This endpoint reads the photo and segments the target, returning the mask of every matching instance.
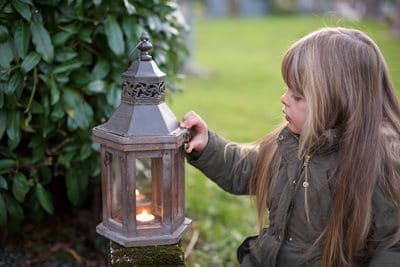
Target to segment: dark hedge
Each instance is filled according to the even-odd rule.
[[[75,0],[0,0],[0,224],[16,228],[26,217],[38,221],[45,213],[54,214],[58,193],[52,191],[52,184],[61,181],[65,187],[69,205],[78,206],[85,202],[95,183],[99,183],[100,166],[98,146],[91,141],[91,129],[110,117],[120,101],[120,76],[137,53],[132,51],[144,30],[148,32],[154,48],[151,53],[158,65],[167,75],[167,90],[178,90],[176,82],[177,73],[187,54],[182,34],[186,27],[175,1],[151,0]]]

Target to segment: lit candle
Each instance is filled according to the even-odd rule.
[[[149,222],[153,220],[155,219],[153,218],[155,218],[153,214],[146,212],[148,211],[144,209],[141,213],[136,215],[136,220],[142,222]]]

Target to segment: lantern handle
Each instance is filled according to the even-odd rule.
[[[139,41],[138,43],[135,47],[131,48],[128,54],[128,65],[130,65],[133,60],[132,57],[137,48],[139,47],[140,43]]]

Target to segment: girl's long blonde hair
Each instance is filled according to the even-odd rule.
[[[292,45],[285,55],[282,64],[282,72],[283,78],[288,87],[304,96],[309,108],[309,114],[299,138],[299,156],[304,155],[324,131],[334,128],[340,128],[342,132],[337,162],[337,168],[334,173],[336,178],[330,214],[326,227],[320,237],[323,242],[322,266],[351,266],[355,255],[365,246],[366,238],[371,229],[372,197],[374,187],[378,184],[396,208],[400,208],[400,190],[399,161],[400,111],[399,104],[390,81],[385,61],[377,46],[367,35],[355,29],[337,28],[323,28],[304,37]],[[280,162],[276,140],[279,129],[263,139],[260,145],[259,156],[255,166],[251,189],[255,192],[260,228],[263,224],[268,202]],[[397,234],[388,246],[400,241]]]

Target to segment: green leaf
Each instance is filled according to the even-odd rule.
[[[24,201],[25,197],[28,192],[30,188],[30,187],[29,183],[24,174],[19,172],[14,176],[12,188],[12,192],[15,198],[21,203]]]
[[[45,109],[44,109],[43,105],[35,100],[33,100],[31,104],[30,112],[32,112],[34,114],[41,114],[45,113]]]
[[[55,104],[51,113],[50,116],[51,121],[56,122],[63,118],[65,114],[64,110],[61,103],[59,102]]]
[[[70,131],[74,131],[78,129],[78,126],[76,122],[70,117],[68,117],[67,120],[67,129]]]
[[[69,171],[68,169],[66,176],[66,180],[67,194],[68,198],[73,205],[77,205],[79,201],[80,189],[78,178],[79,177],[76,172],[70,169]]]
[[[73,34],[74,33],[62,31],[57,33],[51,36],[53,45],[56,47],[60,46],[64,46],[65,44]]]
[[[68,152],[73,152],[74,154],[74,155],[68,155],[70,158],[71,161],[72,159],[75,155],[76,152],[77,154],[81,147],[81,144],[79,143],[70,143],[66,145],[65,145],[63,149],[63,151]]]
[[[59,91],[56,83],[54,79],[51,79],[50,82],[50,87],[51,101],[51,105],[57,104],[60,98],[60,91]]]
[[[0,43],[0,66],[7,69],[10,68],[10,64],[14,57],[13,52],[11,48],[10,43],[9,41],[5,41],[7,42]]]
[[[99,59],[94,67],[92,72],[94,79],[101,80],[105,78],[110,71],[110,63],[103,59]]]
[[[54,119],[50,118],[51,119],[42,120],[40,124],[41,134],[42,138],[46,139],[47,136],[52,133],[54,134],[53,131],[60,126],[60,121],[55,121]],[[46,118],[47,117],[53,113],[54,111],[50,112],[52,113],[46,114]],[[43,156],[45,151],[42,152]],[[40,153],[43,151],[37,151]],[[36,152],[35,150],[34,153]],[[47,112],[46,110],[45,112]],[[54,122],[56,123],[53,123]],[[47,144],[46,145],[47,147]]]
[[[110,85],[107,91],[107,103],[112,107],[116,108],[121,102],[121,93],[119,87],[114,83]]]
[[[0,162],[0,171],[5,171],[3,170],[7,171],[15,167],[15,160],[11,159],[1,159]]]
[[[2,158],[6,157],[11,159],[12,158],[16,159],[14,158],[16,158],[16,154],[11,151],[10,151],[4,146],[0,145],[0,155],[4,157],[0,157]]]
[[[18,134],[15,139],[10,139],[10,137],[7,141],[8,148],[11,150],[13,150],[17,147],[21,140],[21,132],[19,131],[18,130]]]
[[[0,109],[0,140],[1,140],[4,134],[6,129],[7,119],[7,114],[6,110],[2,109]]]
[[[7,127],[6,131],[9,138],[13,140],[17,140],[19,135],[20,135],[19,122],[20,124],[20,114],[19,112],[14,110],[15,111],[10,111],[7,115]]]
[[[72,90],[66,89],[64,92],[63,97],[64,109],[67,114],[77,125],[80,129],[88,129],[93,118],[93,112],[90,106],[81,98],[79,94]]]
[[[92,39],[91,34],[92,36],[92,29],[90,28],[83,28],[79,33],[79,35],[78,35],[80,39],[81,40],[85,42],[90,44],[92,43]]]
[[[39,75],[40,78],[46,85],[50,90],[51,101],[51,105],[57,104],[60,98],[60,92],[58,88],[57,84],[54,78],[51,76]]]
[[[23,218],[24,217],[24,213],[22,208],[20,205],[12,196],[8,194],[4,194],[3,196],[5,201],[8,212],[11,217],[18,221],[21,221]]]
[[[82,64],[87,66],[89,65],[93,65],[93,55],[86,50],[82,49],[81,49],[78,56],[79,58],[82,62]]]
[[[6,86],[5,85],[4,83],[0,83],[0,109],[3,107],[4,103],[4,97],[5,99],[3,91],[2,86]],[[0,124],[0,128],[1,130],[1,125]],[[1,138],[1,134],[0,135],[0,140]],[[1,131],[0,132],[1,133]]]
[[[63,63],[63,62],[71,60],[77,57],[78,53],[71,48],[64,48],[66,49],[62,49],[58,50],[58,51],[56,55],[56,61],[59,62]]]
[[[32,162],[34,163],[39,162],[44,160],[45,155],[45,151],[48,146],[41,133],[40,132],[36,132],[36,134],[34,134],[28,146],[31,148],[33,148],[33,153]]]
[[[28,4],[32,6],[33,4],[31,0],[19,0],[22,2]]]
[[[25,56],[27,52],[29,46],[31,35],[30,29],[28,24],[22,21],[18,22],[17,21],[16,27],[14,33],[14,40],[17,53],[19,57],[23,59]]]
[[[0,176],[0,188],[6,190],[8,190],[8,185],[6,179],[2,176]]]
[[[24,73],[26,73],[33,69],[39,62],[41,58],[40,55],[34,52],[30,52],[24,59],[22,63],[21,64],[21,68]]]
[[[123,31],[125,35],[129,42],[130,47],[132,48],[136,46],[137,41],[138,41],[141,34],[144,30],[136,21],[134,17],[130,16],[124,16],[123,19],[122,25]]]
[[[13,73],[8,82],[4,92],[5,94],[10,95],[14,94],[14,93],[22,84],[23,75],[19,72],[14,72],[16,73]]]
[[[50,63],[53,61],[54,57],[54,50],[53,46],[51,42],[50,36],[48,32],[39,19],[35,19],[35,16],[30,25],[31,30],[32,34],[32,40],[35,46],[36,50],[42,57],[46,62]]]
[[[91,145],[88,141],[87,143],[84,143],[80,150],[79,158],[81,161],[85,160],[90,156],[92,151],[91,150]]]
[[[4,225],[7,221],[7,211],[5,202],[2,196],[2,194],[0,194],[0,225]]]
[[[78,23],[76,22],[72,23],[67,25],[59,26],[59,28],[66,32],[73,34],[79,33],[80,27]]]
[[[97,7],[100,5],[101,5],[102,1],[103,0],[93,0],[94,5]]]
[[[107,38],[108,44],[111,49],[115,54],[119,56],[123,55],[125,48],[122,32],[120,27],[114,15],[108,15],[104,22],[105,31]]]
[[[131,15],[135,13],[136,11],[136,9],[128,0],[124,0],[124,4],[127,11],[129,15]]]
[[[162,24],[159,17],[158,17],[154,15],[150,16],[148,16],[147,19],[147,24],[149,28],[153,31],[156,31],[161,28],[161,24]]]
[[[2,43],[8,40],[9,36],[8,30],[5,26],[1,25],[0,26],[0,43]]]
[[[62,74],[57,74],[55,75],[55,79],[58,85],[59,84],[61,86],[67,86],[64,84],[67,84],[70,80],[70,76],[69,78],[70,73],[60,73]]]
[[[57,74],[60,73],[66,72],[70,72],[76,69],[79,69],[82,65],[82,61],[78,59],[74,59],[76,60],[72,60],[63,64],[58,65],[54,70],[53,73]]]
[[[94,79],[93,75],[85,70],[85,69],[82,68],[78,70],[73,72],[71,75],[71,79],[74,83],[74,86],[79,87],[85,86],[89,83],[94,80]]]
[[[76,152],[74,151],[72,152],[64,153],[60,155],[59,156],[57,159],[57,164],[64,166],[67,169],[69,169],[73,170],[75,168],[71,168],[71,164],[72,160],[76,155]]]
[[[28,21],[30,21],[32,16],[32,14],[29,5],[23,2],[24,1],[16,0],[11,0],[11,2],[13,6],[16,10],[22,17]]]
[[[91,82],[90,82],[87,87],[87,92],[92,93],[101,93],[105,92],[106,83],[102,80],[95,80]]]
[[[50,193],[39,183],[37,183],[36,188],[36,196],[39,201],[40,204],[44,210],[50,214],[53,214],[54,210],[54,208],[52,198]]]
[[[42,143],[44,142],[44,141],[40,133],[35,133],[37,134],[33,134],[28,145],[29,148],[34,148],[38,146]]]

